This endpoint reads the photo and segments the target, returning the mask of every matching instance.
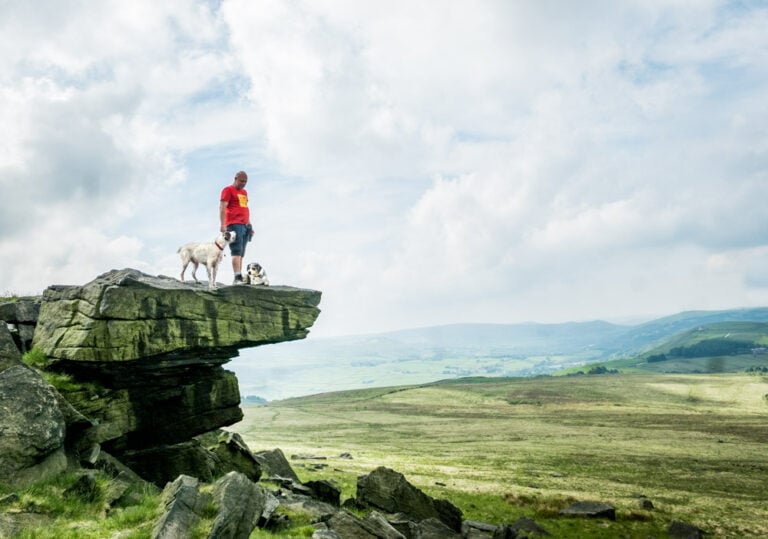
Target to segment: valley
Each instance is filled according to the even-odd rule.
[[[768,433],[764,427],[768,403],[768,378],[760,375],[736,374],[702,375],[622,374],[606,376],[520,378],[478,378],[419,385],[335,392],[244,407],[245,420],[233,426],[253,449],[281,448],[287,456],[303,454],[323,455],[326,466],[317,468],[298,459],[292,462],[302,480],[328,479],[342,487],[342,498],[353,496],[357,477],[381,465],[397,470],[430,495],[447,499],[464,510],[464,518],[499,524],[525,516],[534,519],[556,537],[663,537],[671,520],[689,521],[717,537],[755,537],[768,535],[767,485],[763,479],[768,469]],[[557,511],[576,500],[602,501],[616,506],[616,522],[563,518]],[[641,496],[651,500],[654,509],[640,509]]]

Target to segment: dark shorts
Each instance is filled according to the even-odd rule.
[[[229,244],[230,250],[232,256],[244,256],[247,242],[247,238],[246,225],[242,224],[231,224],[226,226],[228,231],[233,231],[236,233],[236,237],[235,241]]]

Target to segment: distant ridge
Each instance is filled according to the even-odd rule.
[[[641,356],[677,333],[712,323],[745,321],[768,322],[768,307],[710,311],[687,311],[635,325],[621,325],[598,320],[585,322],[496,324],[464,323],[407,329],[371,334],[316,338],[242,351],[243,360],[237,359],[231,362],[245,394],[260,395],[270,400],[327,391],[424,383],[471,376],[529,376],[555,373],[592,364]]]
[[[722,322],[737,322],[741,321],[756,322],[768,322],[768,307],[758,307],[711,311],[687,311],[653,320],[634,327],[621,337],[623,343],[620,349],[625,350],[627,354],[638,354],[643,352],[645,347],[675,334],[698,326]]]
[[[581,350],[587,347],[604,349],[607,355],[619,353],[638,353],[645,347],[674,334],[697,326],[720,322],[739,321],[768,322],[768,307],[707,311],[686,311],[634,325],[615,324],[600,320],[582,322],[544,323],[531,322],[508,324],[463,323],[407,329],[378,333],[333,338],[352,343],[360,343],[376,341],[425,346],[467,347],[471,348],[501,346],[510,347],[532,353],[543,353],[547,351],[570,352]]]
[[[511,347],[523,353],[532,352],[541,353],[542,349],[553,350],[577,350],[623,334],[630,326],[623,326],[601,321],[573,322],[547,324],[531,322],[512,324],[461,323],[400,330],[376,334],[363,335],[343,338],[362,342],[374,339],[418,346],[435,346],[475,348],[496,347]]]

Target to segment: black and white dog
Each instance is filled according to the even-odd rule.
[[[193,265],[192,275],[196,283],[200,283],[196,277],[196,272],[200,264],[205,264],[208,276],[208,288],[212,290],[216,288],[216,275],[218,266],[223,256],[223,251],[226,245],[235,241],[236,235],[235,231],[228,231],[221,234],[210,243],[188,243],[180,247],[176,252],[179,253],[183,265],[181,275],[181,281],[184,282],[184,275],[190,261]]]
[[[246,284],[257,285],[262,285],[269,286],[269,280],[263,267],[258,263],[249,263],[246,268],[246,272],[244,276],[244,281]]]

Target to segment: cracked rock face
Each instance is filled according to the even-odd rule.
[[[230,286],[211,291],[202,285],[185,283],[166,277],[153,277],[132,269],[110,271],[84,286],[52,286],[44,292],[33,343],[52,359],[88,362],[113,362],[201,351],[231,351],[241,348],[305,338],[319,313],[320,292],[290,287]]]
[[[77,385],[61,392],[75,409],[93,421],[94,425],[87,433],[87,444],[97,443],[116,456],[124,454],[152,455],[154,468],[163,466],[154,448],[183,444],[195,436],[240,421],[242,416],[237,378],[222,366],[238,354],[238,349],[305,338],[319,314],[320,291],[278,286],[228,286],[209,291],[207,286],[181,282],[167,277],[153,277],[132,269],[111,271],[82,286],[51,286],[43,293],[33,344],[50,359],[49,369],[71,375]]]

